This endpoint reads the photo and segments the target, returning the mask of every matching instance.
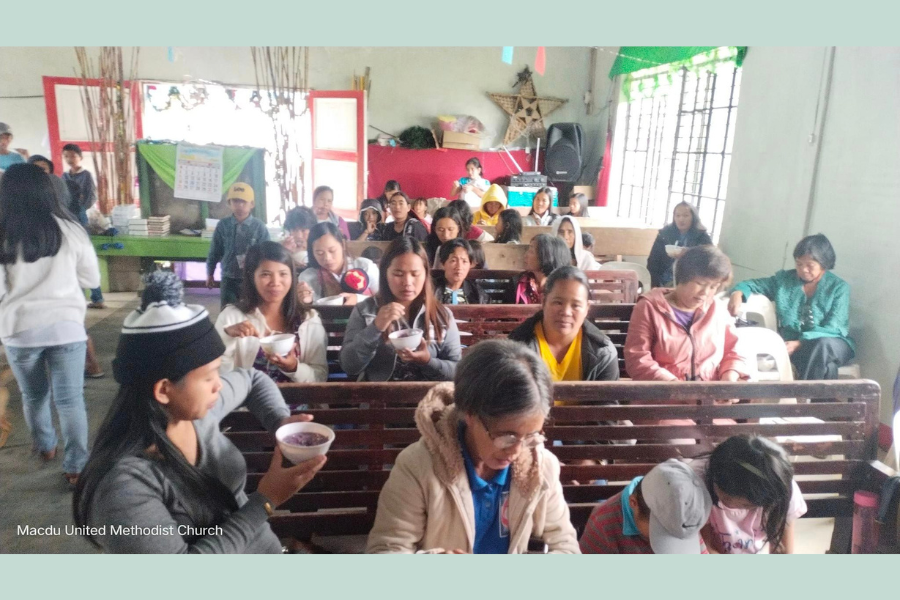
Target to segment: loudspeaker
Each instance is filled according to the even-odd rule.
[[[581,174],[582,166],[583,131],[581,126],[576,123],[558,123],[550,126],[548,130],[544,168],[546,173],[551,180],[558,182],[576,182]]]

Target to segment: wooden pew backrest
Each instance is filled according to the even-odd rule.
[[[753,383],[693,382],[670,383],[648,382],[562,383],[555,385],[555,398],[566,403],[553,407],[545,429],[548,449],[563,462],[561,479],[573,522],[580,531],[595,504],[619,492],[627,482],[668,458],[694,459],[708,454],[716,444],[734,434],[762,435],[780,442],[794,462],[795,475],[809,507],[806,517],[837,517],[842,532],[853,513],[852,494],[859,489],[876,490],[890,470],[876,462],[879,388],[874,381],[844,380],[829,382]],[[280,386],[289,403],[311,404],[317,422],[339,427],[326,467],[270,520],[278,535],[308,540],[313,535],[366,534],[373,523],[379,492],[398,453],[420,437],[413,420],[416,405],[434,384],[426,383],[290,384]],[[254,489],[269,463],[274,441],[248,412],[235,412],[222,421],[223,428],[245,456],[248,466],[248,489]],[[625,425],[624,421],[643,423],[676,418],[693,420],[691,425]],[[810,404],[777,404],[780,398],[835,398]],[[714,400],[735,397],[757,402],[719,405]],[[588,459],[598,463],[585,465],[566,464]],[[841,536],[836,533],[836,550],[843,550]],[[692,439],[698,443],[671,443],[675,439]],[[626,440],[639,440],[635,445],[613,444]]]

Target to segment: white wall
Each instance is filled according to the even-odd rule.
[[[721,245],[736,265],[736,277],[763,276],[793,265],[792,248],[803,235],[824,232],[834,245],[838,257],[835,273],[849,282],[852,289],[851,334],[859,345],[858,358],[863,376],[878,381],[882,388],[882,421],[890,422],[891,390],[900,360],[900,316],[895,299],[900,298],[900,238],[897,225],[900,221],[900,110],[900,48],[836,48],[832,84],[825,112],[823,67],[828,48],[779,48],[751,47],[745,63]],[[807,136],[815,131],[817,101],[821,92],[823,101],[818,104],[819,119],[825,119],[821,139],[811,144]],[[819,154],[817,180],[813,181],[816,150]],[[810,227],[804,232],[807,207],[810,211]]]
[[[501,63],[501,48],[329,48],[315,47],[310,51],[310,86],[322,90],[350,89],[353,74],[361,75],[367,66],[371,67],[372,89],[369,101],[369,124],[394,134],[412,125],[432,126],[437,114],[471,114],[483,121],[494,134],[490,146],[500,144],[509,119],[487,96],[488,92],[509,93],[516,74],[527,64],[533,67],[536,48],[515,47],[513,66]],[[75,76],[76,60],[72,47],[40,48],[4,48],[0,69],[0,121],[9,123],[16,133],[15,146],[28,148],[32,153],[49,152],[41,75]],[[584,175],[595,174],[605,137],[606,113],[597,108],[592,116],[587,115],[582,99],[589,83],[590,51],[584,47],[549,47],[547,51],[547,68],[544,76],[534,75],[538,94],[563,98],[570,101],[548,118],[547,122],[580,122],[584,128],[588,145],[585,153],[591,159]],[[175,49],[175,62],[169,62],[167,48],[146,46],[140,52],[139,78],[178,81],[202,79],[234,84],[255,84],[255,75],[249,49],[226,47],[181,47]],[[616,48],[607,48],[598,53],[595,96],[598,107],[606,101],[610,83],[608,76]],[[371,128],[366,136],[373,139],[378,133]],[[30,98],[6,98],[10,96],[38,96]]]

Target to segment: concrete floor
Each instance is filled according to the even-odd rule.
[[[81,537],[65,535],[64,526],[73,524],[71,508],[71,492],[62,477],[61,456],[46,465],[31,453],[31,440],[23,418],[19,390],[11,383],[8,414],[14,428],[5,447],[0,451],[0,553],[90,553],[98,551]],[[134,293],[106,294],[106,310],[88,310],[86,323],[106,375],[104,379],[87,381],[85,391],[91,441],[106,414],[117,389],[111,373],[111,362],[115,352],[121,325],[126,315],[139,304]],[[797,528],[797,553],[822,553],[828,548],[833,524],[832,519],[800,519]],[[218,290],[191,289],[186,296],[187,303],[205,304],[214,320],[219,311]],[[33,537],[17,535],[17,527],[21,525],[40,527],[55,526],[62,530],[62,535]],[[0,363],[5,363],[5,356],[0,356]]]
[[[62,445],[56,459],[46,464],[31,452],[31,439],[24,421],[18,387],[14,383],[9,386],[10,395],[8,415],[14,427],[6,446],[0,450],[0,553],[83,553],[98,552],[93,546],[81,537],[65,535],[64,526],[73,524],[71,504],[72,493],[62,476]],[[104,418],[118,388],[112,376],[112,363],[122,323],[126,315],[139,304],[135,293],[109,293],[105,298],[107,308],[103,310],[87,310],[86,324],[106,376],[100,380],[86,380],[85,397],[89,423],[90,443]],[[186,296],[186,302],[206,305],[214,320],[219,311],[218,290],[192,289]],[[19,524],[40,527],[53,526],[63,528],[60,536],[33,537],[16,535]],[[5,364],[6,360],[3,354],[0,363]]]

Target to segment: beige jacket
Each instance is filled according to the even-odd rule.
[[[367,553],[410,553],[426,551],[463,549],[471,554],[475,539],[474,506],[457,434],[460,416],[453,404],[453,385],[445,383],[435,386],[421,402],[416,412],[416,422],[423,438],[401,452],[380,495],[375,523],[368,539]],[[509,553],[525,553],[530,536],[542,539],[553,553],[579,553],[579,547],[559,479],[560,467],[557,458],[540,446],[531,450],[524,449],[512,465],[509,505],[510,536]]]

